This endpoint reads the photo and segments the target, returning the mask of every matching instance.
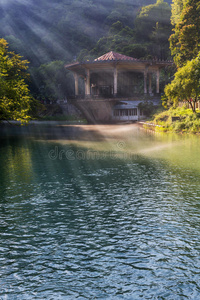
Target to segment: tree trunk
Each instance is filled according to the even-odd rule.
[[[193,102],[189,100],[190,101],[188,101],[190,105],[193,112],[194,114],[195,112],[195,103],[193,103]]]

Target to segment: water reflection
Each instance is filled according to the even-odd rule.
[[[80,126],[76,125],[72,130],[71,126],[61,126],[62,139],[60,139],[60,134],[55,134],[47,139],[51,143],[55,143],[56,147],[52,147],[52,153],[57,154],[57,159],[73,159],[75,155],[77,158],[82,159],[90,157],[102,159],[105,155],[111,159],[119,158],[126,159],[137,158],[138,155],[144,157],[156,159],[166,160],[167,164],[171,164],[176,168],[177,166],[183,169],[195,170],[200,171],[199,149],[200,143],[199,136],[191,135],[184,135],[160,133],[155,133],[150,131],[146,131],[135,125],[120,125],[116,126],[106,125],[85,125]],[[77,147],[85,148],[87,151],[81,155],[80,151],[75,153]],[[71,145],[70,149],[64,147]],[[43,134],[40,138],[41,142],[43,138]],[[45,144],[46,142],[46,135],[45,137]]]
[[[198,137],[167,135],[159,135],[146,132],[134,125],[125,126],[76,126],[72,129],[65,126],[55,128],[49,133],[46,128],[24,129],[23,136],[16,131],[11,138],[2,139],[0,154],[1,174],[0,230],[1,234],[0,245],[0,281],[1,285],[0,294],[1,299],[165,299],[198,299],[200,295],[199,280],[200,183],[200,171],[197,159],[199,144]],[[95,151],[99,156],[91,156]],[[71,153],[71,159],[65,153]]]

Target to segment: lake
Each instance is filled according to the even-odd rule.
[[[200,299],[200,141],[200,136],[190,135],[163,134],[146,131],[136,124],[118,125],[68,125],[51,123],[52,125],[31,125],[27,127],[9,126],[1,126],[0,131],[0,264],[0,299],[49,299],[165,299],[169,300],[184,299]]]

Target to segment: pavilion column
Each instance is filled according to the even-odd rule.
[[[156,93],[159,93],[160,91],[159,85],[160,77],[160,71],[161,70],[157,69],[156,74]]]
[[[152,94],[152,75],[153,74],[149,73],[149,94]]]
[[[90,95],[90,70],[88,69],[87,68],[86,73],[85,88],[85,95]]]
[[[144,94],[147,94],[147,66],[144,71]]]
[[[73,74],[75,82],[75,96],[78,96],[79,92],[79,88],[78,81],[79,77],[78,79],[78,74],[74,72]]]
[[[118,89],[118,81],[117,83],[118,79],[117,81],[118,75],[118,74],[116,66],[114,68],[114,95],[117,95]]]

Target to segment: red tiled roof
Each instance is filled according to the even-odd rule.
[[[125,61],[129,60],[127,61],[136,61],[137,59],[124,55],[111,51],[107,53],[94,60],[95,61],[107,61],[112,60],[116,61],[118,60]]]
[[[134,58],[111,51],[93,60],[89,61],[85,61],[79,62],[77,61],[70,64],[65,65],[65,67],[71,70],[78,70],[78,67],[80,70],[80,66],[87,64],[91,64],[106,63],[117,61],[128,62],[143,62],[141,63],[151,62],[152,65],[152,61],[142,60]],[[157,60],[153,60],[154,64],[162,64],[160,65],[166,64],[170,65],[174,62],[170,61],[165,61]]]

